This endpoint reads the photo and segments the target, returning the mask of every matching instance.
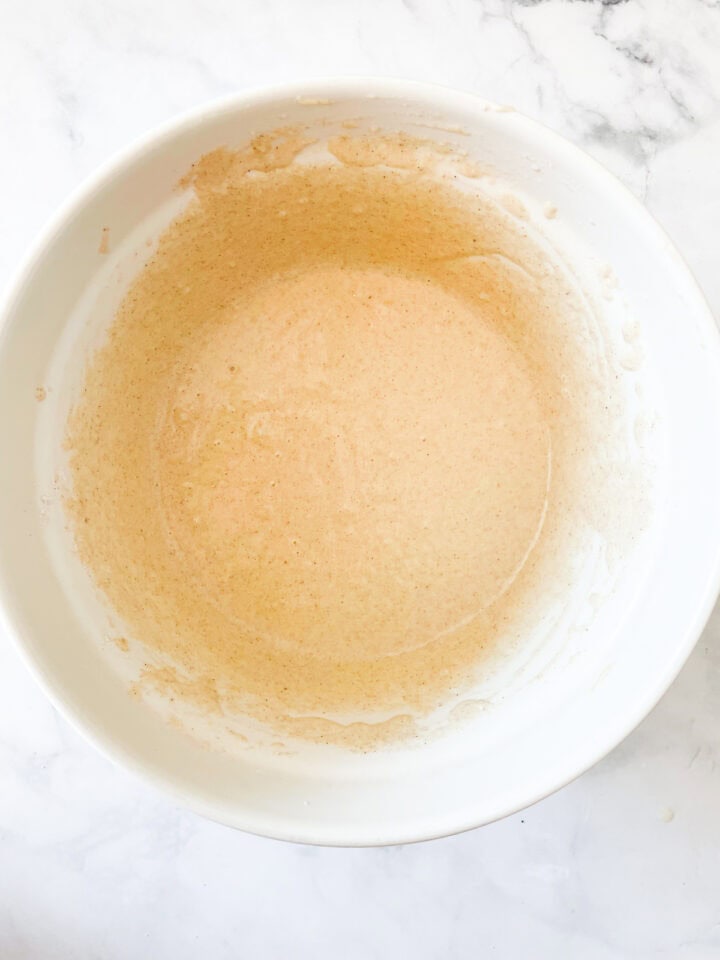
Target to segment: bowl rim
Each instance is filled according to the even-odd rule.
[[[609,170],[580,147],[542,123],[518,111],[489,101],[474,93],[437,84],[382,76],[340,76],[304,79],[249,88],[207,101],[179,114],[146,132],[106,159],[70,193],[49,218],[11,278],[0,302],[0,352],[11,317],[45,252],[62,232],[66,222],[107,183],[138,161],[147,152],[213,118],[291,98],[314,97],[335,100],[353,97],[407,99],[441,110],[445,107],[480,112],[490,111],[508,113],[533,136],[543,138],[552,152],[564,152],[571,162],[599,178],[650,231],[683,279],[720,379],[720,333],[711,310],[692,271],[667,234],[645,205]],[[169,797],[172,801],[211,820],[260,836],[297,842],[333,846],[373,846],[424,841],[458,834],[517,813],[566,786],[606,756],[651,712],[678,675],[704,630],[720,591],[720,540],[705,580],[701,599],[675,646],[674,656],[668,659],[661,681],[627,712],[621,725],[604,738],[579,766],[555,772],[521,802],[510,803],[489,818],[434,817],[435,826],[418,820],[386,834],[365,830],[363,836],[331,835],[319,824],[312,830],[296,828],[291,821],[263,823],[250,811],[239,808],[230,816],[226,808],[191,785],[183,787],[125,746],[121,738],[99,730],[80,709],[61,694],[24,639],[21,626],[12,620],[11,587],[0,567],[0,627],[12,641],[20,657],[55,708],[96,750]]]

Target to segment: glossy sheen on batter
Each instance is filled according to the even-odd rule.
[[[147,681],[227,714],[244,712],[283,733],[346,743],[362,728],[362,745],[412,731],[412,718],[466,687],[482,659],[511,633],[515,615],[530,604],[550,533],[557,527],[566,497],[562,474],[573,447],[573,423],[562,398],[568,389],[567,339],[557,321],[562,294],[522,227],[493,203],[461,193],[422,164],[397,163],[414,155],[412,141],[393,143],[397,169],[377,164],[371,139],[353,151],[350,137],[334,144],[342,163],[308,166],[291,162],[307,141],[287,135],[260,139],[243,152],[217,151],[202,160],[187,177],[197,196],[169,230],[122,304],[105,345],[90,362],[83,394],[67,428],[73,488],[68,504],[81,557],[133,638],[148,648]]]

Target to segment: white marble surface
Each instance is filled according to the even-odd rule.
[[[307,849],[243,835],[183,812],[95,754],[48,705],[7,641],[0,637],[0,959],[249,958],[533,958],[559,960],[709,960],[720,956],[720,610],[716,613],[689,664],[654,713],[618,750],[579,781],[523,814],[458,838],[409,847],[372,850]],[[156,0],[0,0],[0,283],[5,283],[43,220],[82,177],[128,140],[193,104],[249,85],[334,73],[392,74],[462,86],[530,113],[575,140],[612,168],[646,201],[691,262],[714,308],[720,311],[720,2],[714,0]]]

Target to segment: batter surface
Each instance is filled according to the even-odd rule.
[[[489,200],[463,193],[421,164],[406,163],[414,144],[403,139],[393,143],[394,168],[369,140],[336,142],[338,162],[309,165],[292,162],[308,141],[286,133],[257,140],[245,152],[216,151],[197,164],[184,183],[195,191],[186,212],[169,227],[117,313],[107,342],[92,359],[67,435],[73,487],[68,506],[80,555],[133,639],[148,649],[146,679],[168,695],[189,696],[214,711],[249,715],[280,732],[346,743],[362,727],[364,743],[412,731],[412,718],[466,687],[485,656],[510,637],[518,613],[537,601],[539,580],[567,501],[578,430],[572,411],[572,343],[562,321],[573,304],[521,224]]]

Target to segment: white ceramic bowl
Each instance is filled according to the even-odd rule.
[[[531,120],[459,92],[399,81],[353,79],[309,83],[238,95],[173,122],[112,160],[68,201],[41,236],[4,306],[0,355],[0,583],[4,626],[55,704],[99,749],[202,814],[251,832],[294,840],[332,844],[377,844],[418,840],[469,829],[516,811],[564,785],[608,752],[648,713],[681,668],[711,611],[720,580],[720,354],[714,322],[692,277],[663,232],[643,208],[610,174],[574,146]],[[421,122],[423,136],[445,139],[464,128],[463,148],[495,169],[533,201],[556,204],[563,227],[578,239],[578,246],[615,270],[624,306],[641,322],[646,364],[657,386],[662,448],[658,504],[643,549],[629,563],[607,609],[563,654],[545,658],[527,683],[501,692],[480,726],[471,724],[455,737],[382,755],[340,757],[316,753],[288,762],[251,753],[233,757],[205,748],[166,724],[129,692],[100,651],[81,587],[74,590],[48,546],[47,518],[41,500],[48,411],[62,387],[56,352],[68,325],[94,313],[109,316],[133,271],[134,250],[177,209],[176,182],[196,158],[218,145],[242,145],[254,133],[291,121],[361,116],[387,129],[408,129]],[[114,264],[97,252],[101,229],[109,224]],[[35,389],[46,382],[51,390],[45,405],[36,403]]]

